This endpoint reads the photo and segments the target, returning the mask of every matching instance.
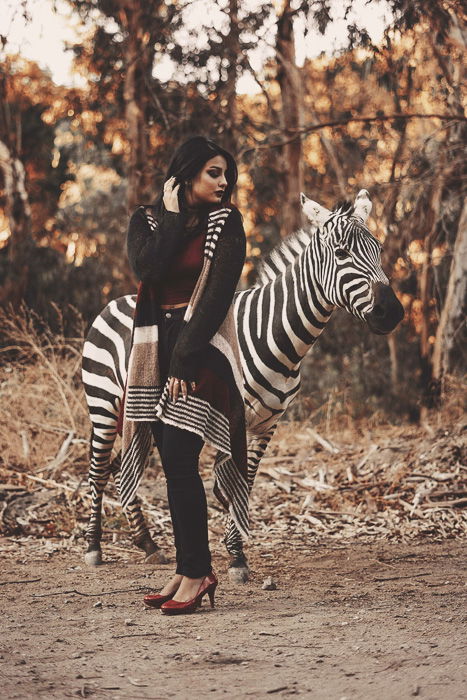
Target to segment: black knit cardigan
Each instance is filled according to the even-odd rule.
[[[169,375],[187,381],[196,381],[199,363],[209,342],[222,323],[232,302],[245,259],[246,240],[240,211],[233,207],[217,243],[216,252],[205,291],[190,321],[182,327],[172,354]],[[145,207],[139,207],[130,218],[127,240],[127,248],[130,264],[135,274],[140,281],[157,289],[167,280],[167,272],[173,260],[182,249],[190,236],[186,226],[187,218],[185,214],[166,211],[160,216],[155,207],[150,207],[153,217],[160,223],[156,230],[151,229],[144,214]]]
[[[248,502],[249,498],[245,411],[241,362],[232,301],[244,261],[246,242],[240,212],[229,203],[215,206],[208,212],[203,267],[186,312],[171,359],[169,375],[196,382],[196,388],[188,394],[187,402],[169,400],[167,382],[160,376],[158,364],[158,325],[161,315],[158,291],[167,279],[170,265],[193,232],[187,231],[185,215],[171,212],[159,215],[155,208],[140,207],[131,218],[128,234],[128,253],[131,265],[140,281],[136,305],[125,395],[121,408],[122,459],[120,491],[124,508],[129,505],[138,487],[151,449],[151,421],[159,420],[199,434],[206,443],[217,449],[214,465],[214,492],[220,502],[229,512],[243,537],[248,538]]]

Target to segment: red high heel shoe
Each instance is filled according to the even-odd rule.
[[[145,607],[148,608],[159,609],[163,603],[167,602],[175,595],[176,591],[172,593],[167,595],[155,594],[148,594],[144,596],[143,601]]]
[[[214,597],[216,588],[218,584],[218,579],[213,571],[204,578],[196,595],[192,600],[182,602],[176,601],[171,599],[163,603],[160,608],[163,613],[168,614],[185,614],[194,612],[201,603],[203,597],[208,593],[210,601],[211,608],[214,608]]]

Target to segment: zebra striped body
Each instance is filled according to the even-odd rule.
[[[262,456],[273,434],[278,421],[297,394],[300,386],[300,363],[325,327],[335,306],[341,306],[363,320],[370,318],[376,303],[375,285],[388,285],[380,264],[380,244],[355,216],[352,208],[327,214],[325,227],[308,232],[300,231],[287,239],[263,263],[257,285],[235,295],[234,308],[244,381],[244,392],[248,437],[248,476],[251,489]],[[118,464],[110,464],[110,454],[116,434],[116,424],[124,390],[130,345],[135,296],[126,296],[111,302],[93,324],[85,343],[83,357],[83,376],[93,429],[92,435],[90,480],[93,499],[92,514],[87,536],[91,551],[100,553],[100,514],[103,489],[112,470],[118,474]],[[136,498],[126,509],[136,542],[150,557],[156,553],[156,548],[149,535]],[[233,566],[239,573],[239,580],[245,580],[247,573],[241,538],[234,524],[229,521],[226,533],[226,546],[234,561]],[[334,254],[336,247],[348,253],[347,260],[338,261]],[[314,203],[304,198],[302,204],[312,223],[316,223],[307,211]],[[374,332],[389,332],[384,328]]]
[[[120,453],[111,461],[111,455],[117,432],[117,422],[125,387],[131,342],[133,315],[136,304],[136,295],[128,295],[109,303],[92,324],[83,348],[82,375],[92,426],[90,449],[90,461],[89,480],[92,502],[90,522],[87,531],[89,546],[86,561],[91,564],[101,564],[100,542],[101,538],[101,517],[102,499],[105,488],[111,474],[114,478],[118,489],[121,462]],[[125,511],[134,537],[135,543],[143,548],[150,559],[158,550],[153,544],[142,513],[138,499],[134,498]]]

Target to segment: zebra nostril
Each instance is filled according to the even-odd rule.
[[[374,316],[379,317],[377,318],[382,318],[385,316],[385,312],[383,307],[381,305],[377,304],[374,307],[373,312]]]

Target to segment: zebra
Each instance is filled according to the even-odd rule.
[[[310,230],[301,229],[282,241],[262,262],[255,286],[235,293],[234,308],[244,381],[244,392],[248,445],[248,486],[252,488],[259,464],[281,417],[300,389],[300,363],[324,329],[336,306],[344,309],[367,324],[371,332],[385,335],[395,328],[404,316],[403,308],[393,291],[381,266],[382,246],[365,225],[372,207],[367,190],[360,190],[353,204],[340,204],[332,212],[300,193],[302,209],[310,224]],[[101,510],[103,493],[111,473],[119,487],[120,453],[111,461],[111,453],[117,430],[117,420],[124,391],[136,295],[126,295],[110,302],[92,324],[84,345],[82,374],[92,426],[89,481],[92,498],[91,514],[86,536],[88,543],[85,562],[92,565],[101,564]],[[148,564],[165,560],[149,533],[136,496],[126,510],[135,544],[145,552]],[[228,519],[224,543],[230,556],[229,576],[235,583],[248,580],[248,566],[241,536],[232,520]]]

